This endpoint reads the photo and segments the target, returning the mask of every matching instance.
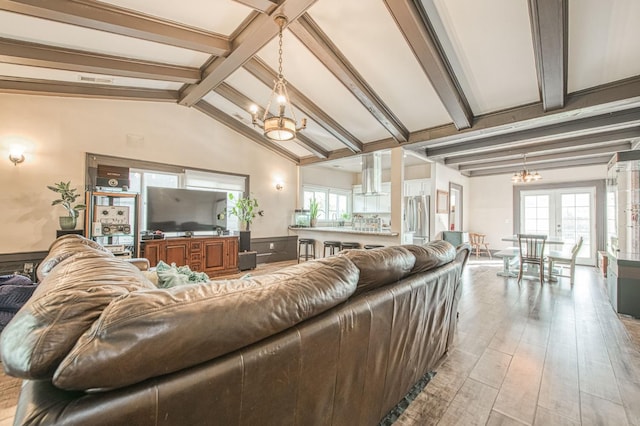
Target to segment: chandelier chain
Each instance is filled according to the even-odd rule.
[[[282,67],[283,61],[282,57],[283,55],[283,48],[282,50],[283,42],[283,27],[281,23],[279,33],[279,43],[278,58],[279,64],[278,73],[278,77],[281,81],[283,78],[283,65]]]

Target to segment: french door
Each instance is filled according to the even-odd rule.
[[[543,234],[562,239],[564,243],[563,250],[568,251],[578,241],[579,237],[583,237],[583,244],[575,262],[582,264],[595,265],[596,232],[595,207],[595,187],[586,187],[584,188],[570,188],[523,191],[520,192],[521,214],[520,231],[524,233]],[[555,246],[551,249],[559,250]]]

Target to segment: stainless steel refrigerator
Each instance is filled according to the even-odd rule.
[[[405,236],[404,243],[410,243],[422,245],[429,241],[429,210],[430,196],[419,195],[421,196],[408,196],[404,197],[404,226]]]

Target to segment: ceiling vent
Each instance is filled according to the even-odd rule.
[[[79,81],[86,82],[104,84],[113,84],[114,80],[109,78],[99,77],[94,77],[79,75]]]
[[[381,154],[378,152],[363,154],[362,157],[362,195],[370,195],[379,194],[381,191],[382,176],[381,163]]]

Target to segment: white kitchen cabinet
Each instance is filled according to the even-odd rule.
[[[365,212],[365,198],[362,194],[362,189],[361,185],[354,185],[353,188],[353,198],[352,196],[353,201],[352,212],[355,213],[360,213]]]
[[[384,182],[381,187],[381,193],[376,195],[370,195],[366,196],[362,195],[362,189],[361,185],[353,185],[353,213],[388,213],[391,211],[390,192],[391,186],[390,182]]]
[[[381,189],[382,193],[378,197],[378,203],[377,207],[379,212],[384,213],[391,212],[391,182],[382,183]]]
[[[414,179],[412,180],[405,180],[404,185],[404,195],[407,196],[430,195],[430,186],[431,184],[430,179]]]

